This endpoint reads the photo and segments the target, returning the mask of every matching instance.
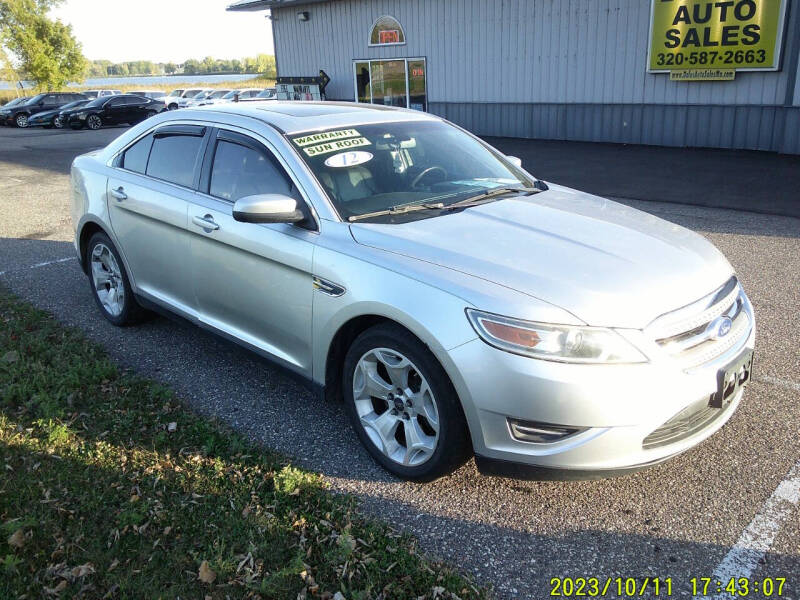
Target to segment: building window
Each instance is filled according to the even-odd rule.
[[[369,46],[400,45],[405,44],[405,37],[404,32],[399,22],[393,17],[385,15],[378,18],[373,25],[370,34]]]

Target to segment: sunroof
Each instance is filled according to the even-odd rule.
[[[349,111],[337,106],[326,106],[318,104],[305,104],[301,102],[290,104],[283,104],[272,107],[260,107],[259,110],[263,110],[269,112],[274,112],[296,117],[310,117],[337,114],[342,114]]]

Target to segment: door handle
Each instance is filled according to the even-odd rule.
[[[202,228],[207,232],[215,231],[219,229],[219,225],[214,221],[213,217],[209,213],[203,217],[195,216],[192,218],[192,222],[196,225]]]
[[[119,188],[110,190],[111,195],[119,201],[126,200],[128,197],[126,193],[125,194],[124,189],[121,185]]]

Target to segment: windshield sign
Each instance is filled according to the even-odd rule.
[[[361,125],[290,136],[290,140],[313,172],[344,220],[392,223],[437,216],[445,211],[437,210],[494,189],[494,194],[486,196],[487,200],[499,199],[504,195],[499,188],[511,188],[510,196],[519,188],[521,193],[534,186],[536,182],[521,170],[471,136],[448,124],[439,122],[416,121],[410,122]],[[423,210],[403,210],[410,206]],[[391,214],[372,215],[389,210]]]

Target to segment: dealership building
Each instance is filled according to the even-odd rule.
[[[675,146],[749,149],[800,154],[800,0],[239,0],[227,8],[233,11],[267,11],[273,25],[278,77],[315,77],[322,70],[331,78],[325,89],[326,98],[414,108],[440,115],[480,135]]]

